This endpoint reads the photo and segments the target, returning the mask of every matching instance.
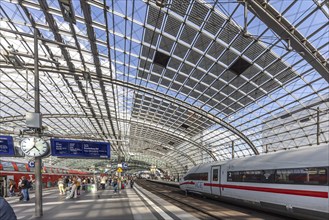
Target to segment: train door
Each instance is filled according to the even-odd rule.
[[[220,166],[213,166],[211,169],[211,193],[215,195],[220,195]]]
[[[4,197],[7,196],[7,192],[6,188],[7,190],[6,176],[0,176],[0,196]]]

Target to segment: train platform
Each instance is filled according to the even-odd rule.
[[[12,197],[6,198],[13,208],[18,219],[27,219],[31,220],[36,219],[43,219],[52,220],[50,219],[74,220],[95,219],[100,220],[104,219],[129,220],[168,219],[173,219],[192,220],[196,218],[178,207],[169,203],[135,184],[133,189],[129,188],[124,189],[117,193],[114,193],[113,189],[108,188],[104,190],[100,190],[96,192],[82,192],[78,198],[66,199],[65,195],[59,195],[58,190],[56,189],[48,190],[43,192],[43,216],[38,218],[34,216],[35,208],[34,192],[30,193],[30,201],[27,202],[19,201],[18,197]]]

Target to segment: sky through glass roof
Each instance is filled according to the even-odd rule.
[[[328,84],[329,78],[329,11],[327,1],[317,0],[294,1],[272,0],[267,2],[266,7],[258,1],[237,1],[165,0],[165,6],[161,8],[153,0],[87,1],[71,1],[71,17],[64,17],[58,0],[36,1],[0,1],[0,124],[0,133],[14,135],[17,144],[22,137],[15,136],[15,130],[25,127],[25,114],[34,110],[34,31],[37,30],[39,49],[38,61],[40,74],[41,110],[43,117],[43,125],[47,127],[43,134],[46,138],[57,137],[111,142],[115,159],[119,154],[127,160],[141,160],[150,164],[157,164],[176,173],[184,173],[187,167],[215,160],[227,160],[232,158],[232,144],[235,157],[243,157],[260,154],[270,151],[329,143],[329,88]],[[83,168],[98,161],[92,161],[87,164],[79,163],[68,165]],[[53,164],[61,160],[50,157]]]

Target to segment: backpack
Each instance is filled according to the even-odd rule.
[[[32,188],[32,184],[31,181],[27,180],[27,186],[26,184],[27,189],[28,189]]]

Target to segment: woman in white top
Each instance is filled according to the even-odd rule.
[[[70,193],[66,198],[66,199],[73,198],[77,198],[77,182],[76,178],[73,178],[71,187],[71,191]]]
[[[65,193],[64,186],[64,182],[62,178],[59,178],[58,181],[59,194],[62,195],[66,194]]]

